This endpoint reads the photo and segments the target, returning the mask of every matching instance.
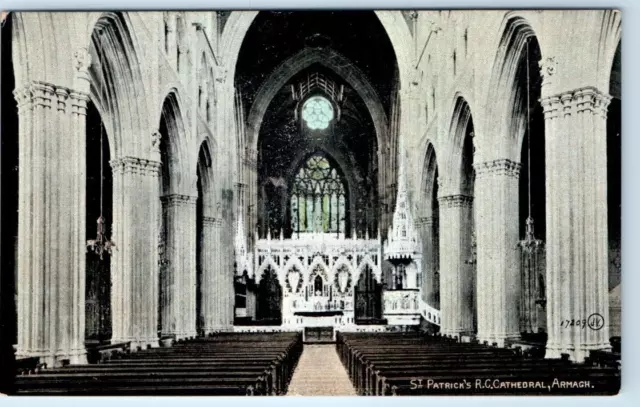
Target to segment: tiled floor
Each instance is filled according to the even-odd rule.
[[[287,396],[356,396],[355,391],[345,370],[337,355],[335,345],[331,344],[325,345],[305,345],[303,351],[288,388]]]

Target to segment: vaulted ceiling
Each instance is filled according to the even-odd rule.
[[[259,13],[250,28],[243,42],[236,69],[236,88],[241,91],[245,112],[249,111],[257,93],[267,77],[282,63],[307,47],[328,47],[342,55],[358,68],[375,89],[388,115],[397,69],[396,58],[390,41],[382,25],[373,11],[298,11],[268,12],[264,11]]]

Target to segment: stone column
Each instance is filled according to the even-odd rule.
[[[441,226],[440,231],[440,262],[441,266],[440,277],[441,332],[445,335],[467,335],[473,332],[474,303],[473,292],[473,267],[467,263],[471,256],[471,240],[472,228],[471,221],[473,197],[465,195],[448,195],[439,197]]]
[[[162,335],[175,335],[177,339],[196,337],[196,266],[195,262],[196,244],[196,206],[197,196],[172,194],[164,196],[162,200],[166,213],[166,253],[167,265],[166,272],[161,283],[163,296],[162,311]]]
[[[75,363],[86,363],[84,343],[85,325],[85,255],[86,247],[85,190],[86,142],[85,125],[87,94],[47,83],[35,81],[15,90],[19,113],[19,138],[20,150],[18,234],[18,327],[18,342],[17,357],[37,356],[50,366],[59,365],[63,359]]]
[[[546,358],[557,358],[563,353],[568,354],[572,360],[583,361],[591,349],[609,349],[608,289],[607,170],[606,115],[610,97],[594,87],[586,87],[546,97],[541,100],[545,116],[546,192],[547,268],[547,325],[548,337]],[[573,320],[586,321],[588,326],[561,326],[562,320]]]
[[[520,164],[506,159],[500,159],[475,164],[476,177],[475,214],[477,237],[477,310],[478,332],[477,337],[481,342],[496,343],[500,346],[504,346],[506,340],[518,338],[520,334],[519,327],[519,305],[521,281],[519,252],[517,246],[519,238],[519,205],[518,201]]]
[[[246,181],[248,192],[245,196],[245,201],[248,205],[248,215],[246,218],[247,226],[247,230],[249,234],[249,245],[253,244],[252,240],[257,230],[258,215],[258,211],[257,168],[257,151],[254,149],[247,148],[245,162],[245,172],[247,175]]]
[[[433,241],[434,235],[434,217],[422,217],[417,223],[421,234],[422,244],[422,271],[423,275],[422,282],[422,300],[431,306],[435,308],[435,289],[436,285],[434,280],[436,271],[435,252],[436,248]]]
[[[159,208],[158,198],[160,162],[132,157],[123,157],[111,161],[113,173],[113,228],[112,241],[116,244],[111,265],[112,281],[111,301],[112,307],[112,343],[125,342],[132,342],[132,349],[158,346],[157,322],[158,314],[158,249],[157,244],[158,228],[157,215]]]
[[[202,216],[201,255],[202,279],[202,311],[204,322],[203,331],[207,334],[215,331],[216,325],[215,321],[217,312],[215,304],[216,302],[215,291],[215,273],[217,268],[219,255],[217,251],[219,239],[218,230],[215,226],[217,219],[207,216]]]
[[[213,332],[226,331],[231,330],[233,323],[234,292],[233,279],[233,271],[224,268],[222,255],[223,249],[221,238],[225,231],[221,220],[210,217],[203,217],[203,262],[203,296],[204,330],[205,334]]]

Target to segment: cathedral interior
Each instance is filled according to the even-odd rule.
[[[304,375],[314,358],[335,358],[336,388],[348,383],[346,394],[404,394],[413,390],[390,370],[373,371],[348,355],[385,344],[391,353],[422,349],[451,349],[499,358],[516,349],[539,364],[565,361],[569,369],[590,365],[608,369],[620,355],[621,123],[621,21],[614,10],[406,10],[402,11],[248,11],[11,13],[2,27],[2,271],[0,275],[2,346],[3,386],[11,393],[93,394],[97,392],[232,394],[284,394],[298,391],[296,375]],[[205,353],[214,363],[250,349],[267,359],[282,351],[272,375],[244,381],[252,367],[234,360],[238,381],[201,388],[142,382],[155,357],[176,363]],[[132,376],[128,389],[96,366],[110,366]],[[131,372],[127,360],[150,363]],[[597,373],[619,380],[618,370]]]

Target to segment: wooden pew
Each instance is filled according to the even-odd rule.
[[[72,365],[54,369],[46,369],[35,375],[17,377],[17,394],[34,395],[54,394],[85,395],[97,394],[108,395],[140,394],[163,395],[197,394],[206,395],[273,395],[285,392],[302,351],[302,337],[301,333],[253,334],[237,334],[231,333],[179,342],[168,348],[156,348],[129,353],[121,352],[106,358],[93,358],[100,364]]]
[[[336,346],[340,359],[347,370],[357,392],[366,395],[447,394],[551,394],[550,387],[539,389],[534,387],[513,389],[508,386],[499,389],[476,385],[475,380],[491,380],[532,383],[547,382],[552,378],[568,382],[588,382],[594,389],[583,387],[563,389],[562,394],[614,394],[619,388],[619,371],[608,367],[594,367],[584,364],[574,364],[565,359],[546,359],[525,357],[519,349],[498,348],[474,343],[460,343],[455,340],[435,336],[403,335],[392,333],[369,335],[338,332]],[[467,388],[453,388],[426,386],[427,381],[454,384],[465,380],[473,384]]]

